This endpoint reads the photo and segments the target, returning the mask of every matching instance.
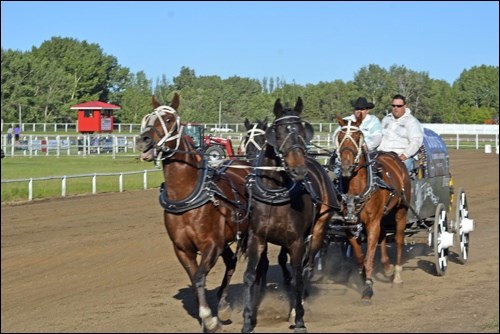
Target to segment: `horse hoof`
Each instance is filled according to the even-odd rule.
[[[225,322],[230,321],[232,313],[232,309],[230,305],[228,304],[218,310],[218,317],[221,322]]]
[[[362,298],[361,300],[361,304],[365,306],[373,305],[372,304],[372,303],[371,299],[367,298]]]
[[[391,264],[389,267],[389,269],[387,270],[384,269],[384,276],[387,277],[392,277],[394,275],[395,269],[394,265]]]
[[[295,308],[292,308],[289,313],[288,320],[288,322],[294,324],[295,322],[296,313]]]
[[[402,276],[401,278],[403,269],[402,266],[398,265],[396,265],[395,268],[395,272],[394,276],[393,283],[397,284],[401,284],[403,283]]]
[[[207,319],[204,324],[206,334],[207,333],[218,333],[222,332],[222,326],[218,318],[219,317],[212,317],[211,319]]]
[[[299,328],[295,328],[297,327],[293,328],[293,332],[296,333],[307,333],[307,329],[305,327]]]

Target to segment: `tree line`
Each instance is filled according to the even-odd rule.
[[[351,102],[361,95],[376,105],[372,113],[380,118],[390,111],[391,96],[398,94],[406,96],[408,105],[416,117],[423,123],[482,123],[491,119],[498,119],[499,109],[499,66],[478,65],[464,70],[453,84],[430,78],[427,72],[418,72],[395,64],[387,70],[373,63],[356,71],[353,81],[336,80],[314,84],[300,85],[276,78],[268,77],[257,79],[234,76],[224,79],[216,75],[206,76],[197,76],[194,69],[183,66],[171,82],[165,74],[158,78],[148,78],[142,70],[134,74],[126,67],[120,65],[116,57],[105,54],[98,44],[81,41],[71,38],[53,37],[27,52],[1,48],[1,98],[2,118],[4,122],[16,123],[21,112],[23,123],[74,122],[77,114],[69,108],[78,103],[96,100],[119,105],[122,109],[114,114],[118,122],[129,123],[139,123],[144,115],[151,112],[151,95],[154,94],[161,103],[168,103],[175,91],[181,95],[180,113],[184,122],[215,123],[219,122],[219,106],[225,123],[241,123],[246,116],[252,121],[268,117],[272,120],[272,106],[277,98],[290,105],[300,95],[305,103],[304,114],[307,120],[313,122],[336,122],[336,115],[345,116],[352,112]]]

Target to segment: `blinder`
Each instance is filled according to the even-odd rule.
[[[272,126],[265,130],[265,137],[268,144],[274,147],[276,147],[277,142],[276,139],[276,132],[274,126]]]
[[[276,131],[274,123],[273,126],[272,126],[267,129],[266,128],[265,136],[267,143],[272,146],[275,147],[277,146]],[[303,121],[302,124],[304,128],[305,136],[305,143],[309,143],[312,139],[314,135],[314,129],[312,125],[308,122]],[[293,124],[295,123],[293,122],[289,122],[291,123],[286,123],[280,125]]]
[[[303,123],[305,130],[306,138],[306,142],[309,143],[312,139],[314,135],[314,129],[312,125],[308,122],[303,122]]]

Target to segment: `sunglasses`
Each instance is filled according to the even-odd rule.
[[[395,108],[400,108],[404,106],[405,105],[398,105],[392,104],[392,107]]]

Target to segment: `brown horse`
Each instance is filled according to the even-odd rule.
[[[360,230],[348,233],[348,239],[353,249],[360,272],[364,273],[365,285],[362,295],[362,300],[366,302],[370,301],[373,294],[373,279],[374,258],[377,248],[377,243],[381,243],[381,259],[384,269],[384,274],[389,277],[394,274],[393,283],[402,283],[402,264],[401,266],[403,244],[411,193],[410,178],[405,166],[397,156],[391,152],[377,152],[373,158],[366,152],[363,134],[359,127],[363,119],[359,118],[354,122],[337,117],[341,129],[336,135],[335,139],[342,177],[344,215],[346,222],[355,225],[360,220],[367,238],[366,258],[363,254],[362,248],[357,239]],[[386,232],[383,227],[382,220],[384,216],[393,217],[395,221],[395,240],[397,248],[396,268],[391,264],[386,250]]]
[[[295,310],[294,329],[298,332],[305,331],[303,300],[304,288],[312,268],[314,254],[318,252],[322,245],[326,226],[339,206],[330,180],[324,168],[315,160],[306,155],[307,144],[314,134],[311,125],[302,121],[300,117],[303,107],[302,99],[299,97],[294,108],[283,108],[278,98],[274,106],[275,119],[270,127],[265,130],[266,142],[255,163],[255,174],[251,176],[248,184],[249,200],[251,207],[249,223],[248,244],[247,254],[248,258],[247,268],[244,275],[245,288],[242,332],[252,332],[257,323],[257,312],[261,291],[256,284],[259,275],[258,266],[269,242],[284,247],[290,256],[292,275],[291,308]],[[304,271],[305,265],[309,269]]]
[[[208,166],[208,158],[195,149],[191,137],[183,133],[183,128],[177,110],[179,103],[179,97],[176,93],[170,106],[160,106],[153,96],[154,111],[143,118],[141,133],[137,142],[137,147],[141,152],[141,158],[146,161],[161,161],[163,169],[164,183],[161,188],[160,203],[164,210],[164,223],[178,259],[188,274],[199,306],[199,314],[202,330],[211,332],[220,330],[220,321],[229,319],[231,308],[227,300],[227,289],[236,266],[237,259],[229,244],[243,237],[248,228],[247,215],[246,177],[250,172],[249,163],[241,161],[231,160],[225,161],[221,166],[214,168]],[[224,259],[226,270],[218,294],[218,318],[213,316],[207,301],[205,287],[207,275],[216,263],[220,255]],[[198,263],[196,254],[201,255]]]

